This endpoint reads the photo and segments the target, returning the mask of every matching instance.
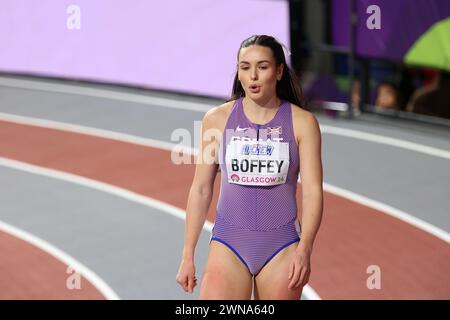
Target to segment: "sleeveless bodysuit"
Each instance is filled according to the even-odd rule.
[[[243,112],[242,96],[235,101],[225,127],[220,143],[219,160],[221,171],[221,185],[219,198],[216,210],[216,217],[210,241],[218,241],[229,247],[247,267],[252,275],[256,275],[277,253],[287,246],[300,240],[300,226],[297,219],[296,189],[299,171],[299,160],[298,149],[293,129],[291,104],[283,99],[274,118],[264,125],[252,123]]]

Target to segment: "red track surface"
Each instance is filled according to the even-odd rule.
[[[103,295],[90,283],[85,278],[81,277],[80,282],[80,288],[67,289],[67,279],[74,276],[73,271],[67,272],[68,266],[64,264],[47,253],[32,245],[26,242],[4,233],[0,231],[0,251],[2,256],[0,260],[0,299],[15,299],[15,300],[28,299],[104,299]]]
[[[324,214],[321,228],[316,240],[312,260],[312,272],[309,285],[324,299],[450,299],[450,251],[447,243],[415,227],[375,210],[325,192],[324,199]],[[194,171],[194,165],[174,165],[171,161],[170,152],[91,136],[0,121],[0,156],[79,175],[114,185],[169,203],[182,209],[186,208],[187,198]],[[61,280],[52,273],[36,273],[34,268],[21,265],[19,258],[13,258],[1,262],[0,283],[11,289],[14,296],[21,293],[16,290],[23,290],[23,296],[46,296],[45,287],[29,287],[16,284],[17,276],[5,276],[4,270],[11,270],[19,273],[24,279],[28,277],[47,286],[58,286]],[[369,275],[365,271],[370,264],[381,267],[381,290],[370,290],[365,286]],[[207,219],[213,223],[219,188],[220,173],[215,185],[214,197]],[[0,242],[3,248],[14,245],[6,243],[18,240],[3,235]],[[51,259],[42,258],[37,265],[44,269],[51,263]],[[301,210],[301,189],[299,185],[297,197],[298,205]],[[31,250],[17,250],[22,255],[32,254]],[[85,294],[87,299],[95,296],[93,292]],[[10,290],[0,290],[8,295]],[[61,277],[67,277],[64,269]],[[37,292],[42,288],[42,293]]]

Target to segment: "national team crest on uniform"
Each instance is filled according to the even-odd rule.
[[[280,126],[276,127],[269,127],[267,128],[267,132],[268,136],[270,134],[278,135],[282,133],[282,127]]]

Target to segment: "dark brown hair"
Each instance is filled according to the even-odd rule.
[[[284,66],[282,77],[277,83],[276,88],[276,93],[279,98],[290,102],[306,109],[303,105],[303,94],[299,79],[296,75],[287,65],[282,45],[272,36],[264,35],[253,35],[242,42],[237,54],[237,60],[239,60],[239,54],[241,49],[254,45],[264,46],[270,48],[274,56],[277,69],[282,63]],[[228,102],[237,99],[242,96],[245,96],[245,92],[238,78],[238,70],[236,70],[231,97],[226,101]]]

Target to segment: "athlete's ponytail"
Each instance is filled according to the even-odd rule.
[[[279,98],[290,102],[300,107],[305,108],[302,89],[298,78],[295,73],[287,66],[283,48],[284,45],[271,36],[265,35],[253,35],[242,42],[237,54],[237,59],[239,59],[239,54],[241,49],[254,45],[266,46],[272,50],[276,63],[276,68],[283,63],[284,66],[282,78],[277,82],[276,89],[276,93]],[[242,96],[245,96],[245,92],[238,78],[238,70],[236,70],[231,96],[226,102],[235,100]]]

